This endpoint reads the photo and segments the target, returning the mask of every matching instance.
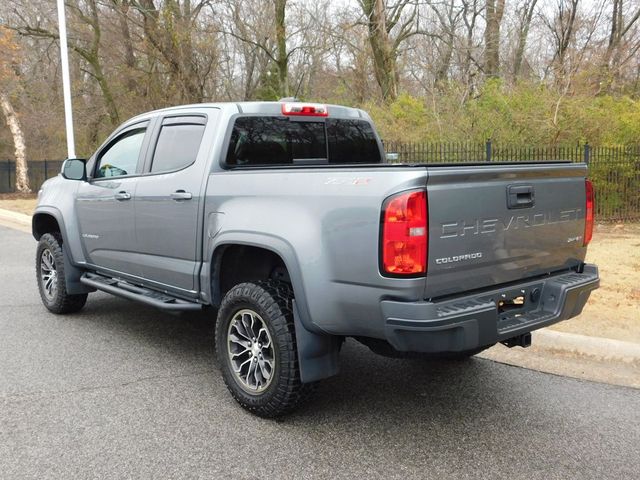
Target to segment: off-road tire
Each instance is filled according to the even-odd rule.
[[[267,418],[274,418],[290,412],[306,401],[315,389],[315,383],[301,383],[292,307],[293,293],[291,286],[285,282],[270,280],[268,281],[242,283],[235,286],[225,295],[219,308],[216,327],[216,349],[218,362],[224,381],[232,396],[243,408],[256,415]],[[250,393],[241,387],[238,378],[233,370],[229,356],[229,326],[236,315],[245,308],[258,314],[269,331],[275,355],[275,364],[270,383],[261,393]]]
[[[64,256],[62,248],[62,240],[60,235],[56,233],[45,233],[40,239],[37,247],[36,256],[36,274],[39,291],[44,306],[50,311],[56,314],[65,314],[77,312],[82,309],[86,302],[88,294],[78,294],[72,295],[67,293],[64,268]],[[51,254],[56,272],[56,287],[55,292],[50,298],[45,292],[45,288],[42,275],[42,260],[43,252],[48,250]]]

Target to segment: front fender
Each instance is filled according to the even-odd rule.
[[[42,186],[37,205],[32,218],[32,231],[34,238],[38,239],[36,234],[35,223],[38,215],[44,214],[49,215],[57,221],[63,240],[66,252],[71,262],[75,265],[86,263],[83,251],[78,220],[75,209],[75,201],[77,190],[81,182],[73,180],[68,180],[59,176],[47,180]]]
[[[32,235],[37,241],[44,232],[39,232],[36,225],[40,216],[45,215],[54,218],[58,225],[60,234],[62,237],[62,246],[64,261],[64,268],[66,289],[69,294],[75,294],[88,293],[96,290],[88,287],[80,282],[83,271],[76,266],[71,253],[73,249],[70,245],[69,241],[70,237],[68,234],[64,220],[59,210],[54,207],[37,207],[32,218]]]

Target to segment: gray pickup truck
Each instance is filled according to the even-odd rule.
[[[33,235],[38,242],[36,265],[38,286],[44,305],[55,314],[80,311],[92,291],[99,290],[174,312],[211,308],[216,317],[216,351],[224,380],[234,398],[247,410],[267,418],[283,414],[307,398],[318,380],[337,374],[339,350],[345,337],[353,337],[377,353],[389,356],[467,358],[501,341],[508,346],[529,346],[531,331],[578,315],[600,280],[596,266],[583,263],[593,227],[594,196],[586,165],[561,162],[534,163],[405,165],[387,163],[382,144],[368,115],[360,109],[285,101],[191,105],[155,111],[135,117],[118,128],[89,160],[67,159],[59,176],[44,183],[33,218]]]

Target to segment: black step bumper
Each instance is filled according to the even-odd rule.
[[[494,344],[573,317],[580,314],[591,292],[599,286],[598,268],[594,265],[585,264],[582,272],[569,272],[465,296],[438,302],[412,302],[382,301],[381,306],[385,321],[385,335],[388,342],[398,351],[425,352],[431,353],[446,352],[457,352]],[[498,304],[503,299],[509,299],[521,295],[525,300],[523,306],[503,312],[499,311]]]

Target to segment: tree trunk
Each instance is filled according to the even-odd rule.
[[[473,88],[475,74],[472,70],[472,67],[475,62],[473,54],[474,48],[474,35],[477,23],[477,20],[481,13],[481,8],[478,4],[479,0],[462,0],[463,10],[463,20],[465,24],[465,39],[464,46],[463,69],[463,81],[467,88]]]
[[[286,36],[285,13],[287,0],[275,0],[275,16],[276,30],[277,58],[276,62],[277,66],[278,74],[279,96],[283,97],[289,97],[288,66],[288,55],[286,43]]]
[[[367,20],[369,40],[372,49],[375,78],[381,89],[383,98],[386,102],[392,102],[398,97],[398,78],[396,53],[393,48],[391,40],[387,29],[386,6],[384,0],[361,0],[361,5]]]
[[[126,74],[126,82],[127,90],[131,93],[135,93],[137,90],[137,84],[133,74],[136,67],[136,61],[130,27],[128,18],[130,7],[130,0],[116,0],[114,3],[118,16],[119,25],[125,50],[124,61],[125,59],[125,64],[128,68]]]
[[[486,5],[485,51],[485,74],[489,77],[499,77],[500,27],[504,11],[505,0],[487,0]]]
[[[609,91],[620,83],[622,54],[621,49],[625,35],[627,34],[640,18],[640,9],[636,10],[626,23],[623,11],[623,0],[613,0],[613,8],[609,38],[607,48],[603,60],[602,72],[598,81],[600,88]]]
[[[513,69],[512,73],[514,81],[520,76],[527,40],[536,4],[538,0],[531,0],[530,2],[523,5],[521,12],[521,23],[519,27]]]
[[[17,115],[11,104],[10,100],[7,94],[0,92],[0,108],[1,108],[12,135],[15,149],[16,167],[16,191],[23,193],[27,193],[31,192],[29,185],[28,172],[28,167],[26,159],[26,149],[23,132]]]
[[[195,62],[192,39],[192,33],[195,23],[189,3],[183,3],[184,11],[181,10],[180,5],[176,0],[167,1],[156,6],[154,0],[140,0],[133,4],[143,17],[143,29],[147,39],[160,54],[169,71],[173,83],[179,90],[181,100],[185,103],[197,103],[202,102],[204,95],[203,86],[198,84],[198,73],[195,68]]]

